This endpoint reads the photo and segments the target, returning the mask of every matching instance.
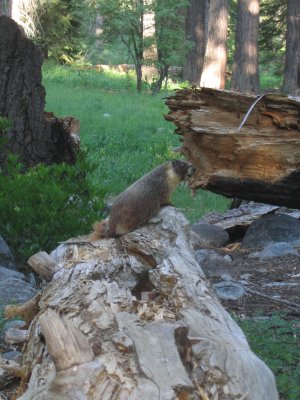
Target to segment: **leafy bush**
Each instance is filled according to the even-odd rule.
[[[49,251],[56,247],[57,242],[65,240],[70,237],[89,232],[92,223],[101,216],[102,200],[104,193],[99,186],[96,191],[87,177],[95,167],[87,159],[86,155],[83,151],[78,156],[77,164],[71,165],[62,164],[49,166],[41,165],[22,173],[22,166],[14,155],[9,155],[5,173],[0,173],[0,232],[8,243],[14,250],[19,260],[23,261],[36,252],[42,250]]]
[[[300,399],[300,343],[299,339],[300,335],[300,323],[296,320],[286,320],[283,316],[275,315],[270,318],[258,318],[243,320],[238,320],[239,324],[247,336],[250,345],[252,349],[272,370],[275,375],[277,384],[278,390],[284,400],[296,400]]]
[[[3,117],[0,116],[0,132],[4,132],[8,130],[12,127],[12,121],[10,119]]]

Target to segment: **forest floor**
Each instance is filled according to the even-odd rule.
[[[246,290],[245,295],[236,300],[221,300],[222,305],[231,313],[234,313],[238,318],[253,317],[260,315],[267,317],[277,313],[283,313],[293,318],[299,318],[300,324],[300,298],[299,294],[300,284],[300,258],[292,255],[274,258],[269,260],[260,260],[248,257],[250,251],[240,249],[230,254],[233,260],[230,270],[230,274],[234,281],[241,282]],[[212,278],[209,280],[213,283],[218,282],[218,278]]]

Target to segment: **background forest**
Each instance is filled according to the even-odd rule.
[[[151,65],[157,68],[158,76],[148,76],[148,81],[154,91],[159,91],[163,80],[170,74],[170,68],[175,66],[184,68],[180,74],[181,80],[200,85],[223,88],[227,79],[227,87],[231,87],[241,91],[256,92],[260,90],[260,79],[262,88],[280,88],[285,74],[284,90],[291,92],[292,82],[294,93],[297,89],[296,78],[289,69],[296,51],[299,32],[292,26],[287,29],[287,14],[291,26],[299,7],[296,0],[283,1],[275,0],[222,0],[182,0],[175,2],[168,0],[137,1],[119,0],[87,0],[80,2],[72,0],[3,0],[2,10],[11,11],[17,21],[22,24],[28,36],[41,46],[46,59],[52,59],[63,64],[81,64],[85,65],[106,64],[134,64],[137,75],[137,88],[141,90],[142,67]],[[287,49],[288,58],[285,58],[287,42],[291,50]]]
[[[151,0],[1,0],[0,14],[10,15],[22,26],[27,36],[40,46],[44,56],[43,81],[46,91],[46,109],[59,116],[72,115],[80,120],[81,151],[75,166],[66,165],[38,166],[24,170],[23,162],[16,155],[10,155],[7,164],[8,174],[0,175],[0,231],[15,252],[19,262],[24,264],[28,257],[40,250],[51,251],[58,242],[89,231],[92,222],[105,214],[105,203],[150,169],[170,158],[178,156],[171,150],[178,145],[178,139],[174,134],[174,127],[162,118],[167,111],[163,98],[176,88],[197,85],[257,94],[267,91],[280,91],[299,96],[300,84],[300,0]],[[257,354],[265,360],[275,373],[282,399],[300,399],[300,356],[296,341],[299,336],[299,325],[292,324],[281,315],[270,319],[240,322]],[[185,188],[178,188],[173,203],[184,212],[191,222],[211,211],[223,211],[228,208],[230,200],[201,190],[193,200]],[[9,130],[11,121],[0,117],[0,131]]]

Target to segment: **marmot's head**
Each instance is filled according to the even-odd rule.
[[[186,161],[180,160],[172,160],[172,166],[176,174],[179,176],[181,180],[185,180],[193,176],[196,170],[196,169],[193,164],[190,163]]]

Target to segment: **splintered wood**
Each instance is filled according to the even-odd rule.
[[[23,354],[22,378],[17,398],[21,400],[60,400],[64,399],[97,400],[163,400],[184,399],[237,400],[244,397],[250,400],[278,400],[274,377],[266,365],[252,353],[242,332],[226,311],[221,306],[195,259],[190,243],[190,230],[188,221],[173,207],[165,207],[149,225],[117,239],[110,239],[89,243],[73,240],[62,244],[46,258],[47,262],[40,270],[45,277],[46,264],[54,272],[53,279],[46,283],[38,304],[38,311],[29,328]]]
[[[276,94],[265,94],[252,109],[240,130],[241,123],[255,101],[255,96],[247,95],[224,91],[203,88],[178,90],[175,95],[169,97],[166,101],[170,111],[165,118],[177,126],[176,132],[182,136],[182,145],[179,151],[198,168],[190,185],[194,188],[202,188],[227,196],[296,208],[300,208],[300,103],[298,99]]]

